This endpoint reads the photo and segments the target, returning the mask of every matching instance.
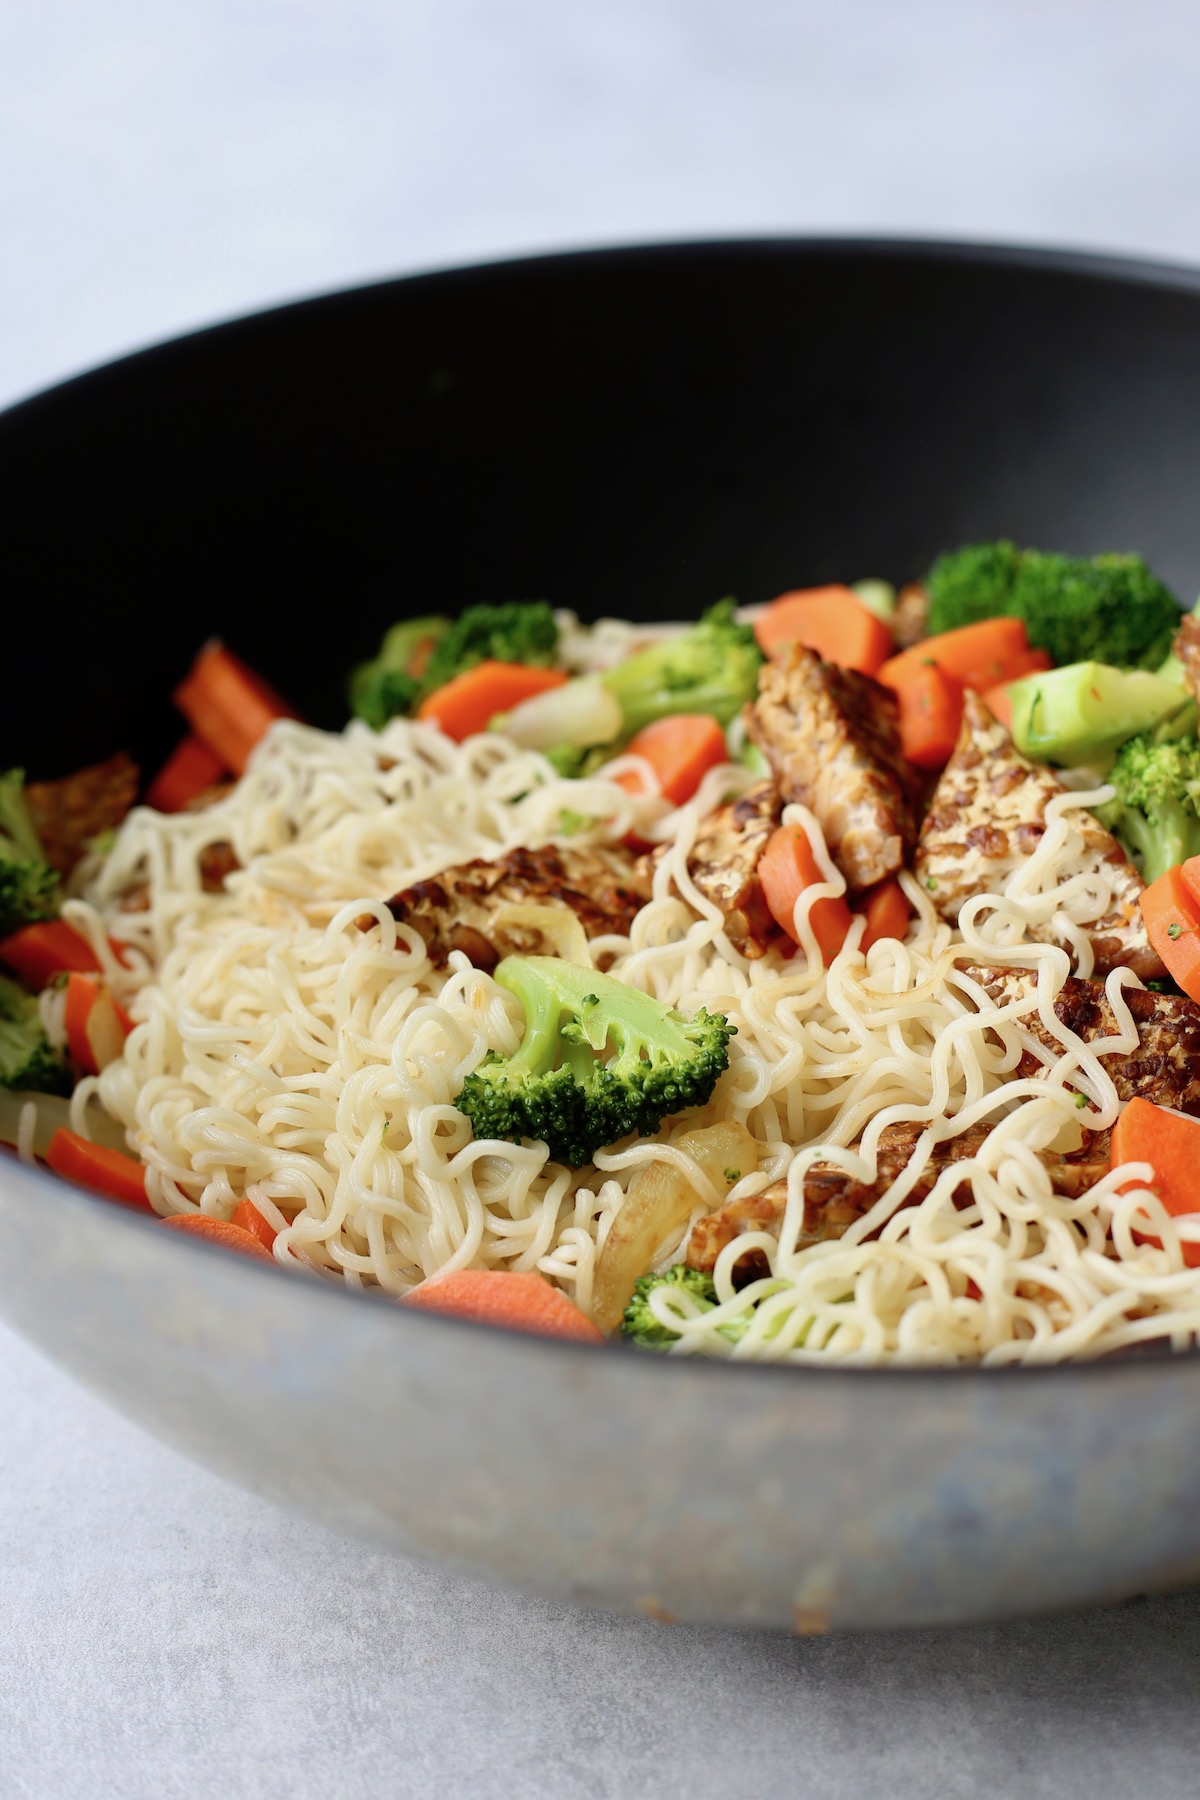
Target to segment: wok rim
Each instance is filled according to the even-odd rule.
[[[551,273],[559,268],[683,261],[853,259],[882,264],[908,262],[937,266],[979,265],[1064,275],[1101,285],[1138,286],[1200,297],[1200,265],[1109,251],[982,239],[784,232],[608,243],[487,258],[380,277],[240,312],[116,355],[38,389],[0,408],[0,428],[19,428],[31,411],[57,403],[82,386],[105,384],[126,373],[233,335],[262,331],[282,316],[339,308],[386,289],[458,286]],[[829,1366],[644,1352],[613,1338],[602,1345],[546,1337],[538,1346],[546,1355],[636,1357],[642,1379],[658,1380],[649,1369],[659,1363],[666,1383],[676,1378],[671,1368],[685,1362],[704,1381],[826,1382],[835,1375],[859,1385],[947,1381],[1029,1382],[1102,1380],[1115,1372],[1153,1382],[1162,1371],[1200,1363],[1200,1344],[1140,1361],[1099,1358],[1001,1365],[902,1362],[883,1366],[829,1361]],[[409,1314],[393,1296],[315,1276],[304,1287],[331,1297],[317,1304],[389,1306],[397,1322],[383,1329],[405,1333],[455,1333],[466,1342],[482,1333],[495,1349],[498,1335],[528,1348],[533,1335],[427,1311]],[[0,1182],[30,1183],[33,1203],[40,1192],[72,1207],[106,1209],[114,1229],[144,1232],[160,1222],[65,1181],[46,1168],[13,1160],[0,1168]],[[204,1241],[173,1234],[167,1255],[202,1254],[236,1270],[232,1252]],[[259,1259],[241,1258],[242,1264],[258,1263],[253,1279],[264,1276]],[[293,1278],[281,1264],[274,1273]]]

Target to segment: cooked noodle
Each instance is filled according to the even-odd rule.
[[[860,920],[827,971],[807,920],[813,901],[844,889],[811,816],[793,807],[827,877],[798,903],[799,954],[746,961],[724,937],[721,913],[691,884],[685,860],[700,816],[751,778],[732,766],[711,773],[688,807],[632,797],[611,780],[561,781],[542,758],[492,735],[456,745],[431,728],[397,721],[378,737],[358,723],[333,736],[287,721],[274,726],[234,791],[207,810],[168,816],[138,807],[68,909],[137,1023],[120,1060],[76,1088],[72,1115],[80,1130],[96,1094],[144,1161],[153,1209],[225,1216],[248,1195],[279,1228],[275,1256],[399,1295],[436,1270],[469,1266],[542,1270],[587,1310],[596,1258],[636,1169],[664,1153],[656,1140],[636,1139],[571,1172],[536,1148],[476,1141],[453,1099],[488,1050],[512,1051],[522,1030],[517,1003],[458,952],[435,971],[416,932],[394,922],[385,897],[452,864],[558,838],[565,812],[594,819],[594,842],[638,832],[669,845],[629,936],[592,941],[611,973],[690,1014],[704,1004],[737,1023],[728,1066],[708,1107],[673,1133],[722,1118],[744,1123],[761,1147],[760,1169],[731,1188],[735,1200],[787,1175],[790,1195],[780,1238],[746,1232],[722,1252],[715,1271],[719,1307],[699,1314],[683,1295],[653,1302],[679,1329],[678,1352],[810,1361],[1024,1361],[1102,1354],[1155,1337],[1182,1346],[1200,1332],[1200,1273],[1184,1266],[1183,1242],[1197,1227],[1169,1216],[1153,1192],[1110,1175],[1077,1200],[1054,1194],[1039,1150],[1073,1148],[1080,1129],[1112,1125],[1119,1103],[1102,1056],[1137,1046],[1119,969],[1105,984],[1120,1035],[1087,1045],[1057,1021],[1052,1002],[1070,967],[1065,950],[1028,940],[1026,928],[1054,922],[1088,974],[1086,924],[1112,905],[1104,863],[1085,864],[1077,814],[1096,794],[1069,794],[1049,804],[1043,841],[1003,892],[970,900],[952,930],[910,875],[901,878],[916,916],[907,941],[881,940],[863,958]],[[805,1168],[824,1160],[872,1182],[880,1132],[901,1121],[926,1127],[903,1177],[839,1240],[799,1249]],[[919,1205],[904,1204],[936,1143],[982,1122],[996,1126],[977,1155],[946,1170]],[[1036,991],[999,1006],[956,963],[1035,968]],[[1062,1053],[1020,1080],[1021,1018],[1035,1013]],[[241,865],[217,894],[203,891],[200,852],[227,841]],[[733,1265],[754,1246],[766,1253],[771,1275],[737,1291]],[[760,1299],[748,1334],[731,1346],[719,1327]],[[700,1211],[716,1198],[690,1163]],[[143,890],[146,910],[127,910],[132,891]],[[118,963],[108,937],[129,946]]]

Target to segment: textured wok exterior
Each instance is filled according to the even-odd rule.
[[[1200,573],[1200,284],[1194,276],[1072,259],[896,246],[775,245],[678,248],[556,259],[394,283],[269,314],[148,352],[15,408],[0,419],[0,561],[9,605],[30,621],[0,732],[0,758],[47,776],[125,745],[151,764],[178,732],[164,699],[203,636],[220,632],[318,721],[339,721],[335,679],[402,610],[536,592],[586,612],[689,613],[726,590],[752,600],[807,579],[919,572],[941,545],[998,532],[1071,550],[1136,547],[1188,594]],[[0,1172],[0,1307],[31,1339],[149,1429],[246,1485],[362,1537],[591,1604],[802,1630],[1002,1616],[1147,1591],[1200,1575],[1200,1357],[1042,1371],[819,1371],[728,1368],[527,1340],[436,1320],[212,1251],[7,1162]]]

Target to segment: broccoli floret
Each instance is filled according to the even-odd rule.
[[[662,1351],[677,1342],[679,1334],[657,1317],[650,1303],[650,1294],[662,1291],[685,1294],[697,1312],[707,1312],[718,1304],[712,1276],[691,1269],[683,1264],[677,1264],[660,1274],[649,1274],[638,1278],[623,1317],[622,1333],[641,1348]],[[717,1328],[720,1335],[731,1343],[737,1343],[745,1334],[754,1317],[757,1302],[747,1305],[744,1311]],[[774,1336],[781,1328],[787,1313],[769,1323],[767,1335]]]
[[[70,1093],[72,1081],[69,1071],[50,1045],[42,1025],[37,1001],[13,981],[0,975],[0,1087],[60,1094]]]
[[[1020,548],[1005,540],[990,544],[970,546],[939,556],[926,578],[930,597],[928,628],[931,635],[1001,614],[1024,619],[1030,644],[1049,653],[1057,665],[1088,659],[1122,667],[1157,668],[1169,652],[1179,620],[1179,606],[1172,594],[1136,555],[1108,554],[1082,559]]]
[[[531,666],[552,666],[556,659],[560,631],[551,608],[545,601],[517,601],[497,604],[482,603],[467,608],[439,638],[426,665],[421,684],[421,693],[430,693],[481,661],[494,660]]]
[[[24,926],[57,915],[60,901],[58,875],[46,862],[25,797],[23,770],[13,770],[0,775],[0,938]]]
[[[425,616],[396,624],[386,633],[375,658],[358,666],[349,677],[349,695],[352,711],[375,730],[382,730],[391,717],[413,711],[422,691],[423,675],[437,643],[449,628],[449,621],[439,616]]]
[[[1200,744],[1195,736],[1159,743],[1150,733],[1143,733],[1122,746],[1106,779],[1116,788],[1115,798],[1097,809],[1097,816],[1119,839],[1137,863],[1145,880],[1149,882],[1190,857],[1200,854]]]
[[[621,705],[626,734],[632,734],[661,717],[685,712],[708,713],[726,726],[756,693],[758,674],[763,658],[752,628],[734,620],[735,601],[726,598],[708,609],[693,627],[631,656],[601,677]]]
[[[574,1168],[591,1160],[595,1151],[630,1133],[653,1134],[667,1116],[706,1103],[728,1060],[728,1041],[737,1028],[702,1009],[690,1021],[670,1007],[610,977],[551,956],[509,956],[498,964],[494,979],[520,1000],[526,1015],[525,1035],[519,1048],[510,1058],[491,1053],[467,1079],[455,1104],[471,1121],[476,1139],[544,1140],[553,1159]]]
[[[1158,738],[1194,735],[1197,722],[1197,706],[1181,685],[1147,670],[1125,670],[1085,661],[1023,678],[1010,684],[1011,732],[1018,749],[1033,758],[1066,766],[1103,762],[1119,744],[1136,735],[1153,730]]]

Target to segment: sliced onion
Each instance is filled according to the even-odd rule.
[[[680,1235],[703,1201],[685,1174],[669,1162],[650,1162],[633,1179],[596,1261],[591,1315],[602,1330],[611,1332],[618,1326],[638,1278],[652,1269],[657,1257]],[[745,1126],[729,1120],[682,1135],[671,1147],[689,1155],[723,1198],[733,1181],[758,1170],[758,1146]]]
[[[560,746],[583,749],[613,741],[622,732],[623,716],[618,701],[606,687],[593,679],[580,679],[546,691],[525,701],[513,709],[502,722],[503,733],[522,748],[545,750]]]

